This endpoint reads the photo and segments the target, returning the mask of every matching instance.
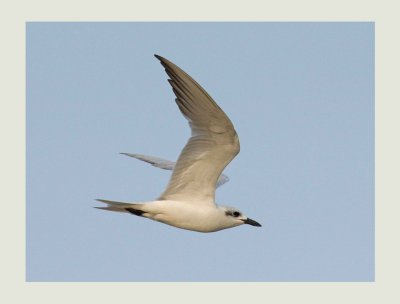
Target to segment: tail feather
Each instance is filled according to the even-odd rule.
[[[102,210],[110,211],[121,212],[129,212],[125,209],[116,207],[108,206],[110,207],[92,207],[94,208]]]
[[[109,205],[121,206],[126,205],[124,206],[129,206],[133,204],[130,203],[122,202],[107,200],[101,199],[97,199],[95,200]]]
[[[109,211],[121,212],[130,213],[137,215],[140,215],[144,213],[141,209],[142,204],[136,204],[121,202],[114,201],[101,199],[95,199],[98,201],[107,204],[107,206],[105,207],[95,207],[93,208]]]

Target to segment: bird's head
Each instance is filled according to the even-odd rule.
[[[225,218],[224,219],[225,222],[230,224],[231,227],[238,226],[243,224],[247,224],[258,227],[261,227],[261,224],[251,219],[242,213],[242,212],[235,208],[231,207],[219,206],[219,207],[224,214]]]

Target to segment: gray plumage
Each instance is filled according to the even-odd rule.
[[[146,162],[152,165],[152,166],[166,170],[173,170],[175,166],[176,162],[171,161],[156,157],[152,156],[138,154],[130,153],[119,153],[145,162]],[[229,177],[224,174],[221,174],[217,181],[217,185],[216,186],[217,188],[228,182],[230,180]]]
[[[169,82],[176,97],[175,101],[183,115],[188,120],[191,130],[191,136],[179,156],[168,185],[166,189],[158,199],[162,200],[175,200],[214,201],[217,181],[224,169],[240,151],[239,139],[233,125],[228,117],[202,87],[186,73],[177,66],[163,57],[156,55],[170,77]]]

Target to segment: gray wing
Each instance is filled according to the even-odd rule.
[[[168,80],[176,97],[175,101],[183,115],[189,122],[191,130],[191,137],[183,149],[178,159],[167,187],[159,199],[166,200],[194,201],[199,203],[214,204],[216,183],[223,170],[239,152],[240,148],[239,140],[233,125],[227,116],[202,87],[186,73],[174,64],[161,56],[155,55],[164,67],[170,79]]]
[[[121,153],[121,154],[141,160],[150,164],[155,167],[167,170],[173,170],[176,163],[175,162],[156,157],[138,154],[128,153]],[[221,186],[229,181],[229,177],[223,174],[220,174],[222,175],[218,178],[216,187],[220,187]]]
[[[156,157],[143,155],[139,154],[125,153],[121,153],[121,154],[135,158],[146,162],[156,167],[167,170],[173,170],[174,166],[175,166],[175,162]]]
[[[223,185],[229,181],[230,179],[227,175],[223,174],[221,174],[217,181],[216,188],[217,188]]]

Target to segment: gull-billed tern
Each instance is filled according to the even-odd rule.
[[[104,207],[94,207],[100,209],[128,213],[147,218],[179,228],[201,232],[213,232],[245,224],[261,227],[259,223],[249,218],[236,208],[219,205],[215,203],[215,193],[217,182],[221,175],[223,170],[240,151],[239,139],[232,123],[223,111],[200,85],[179,67],[161,56],[154,55],[160,61],[169,77],[169,82],[176,97],[175,101],[184,117],[188,120],[191,130],[191,136],[182,151],[173,169],[172,175],[166,189],[157,200],[146,202],[135,202],[129,203],[98,199],[98,201],[108,205]]]

